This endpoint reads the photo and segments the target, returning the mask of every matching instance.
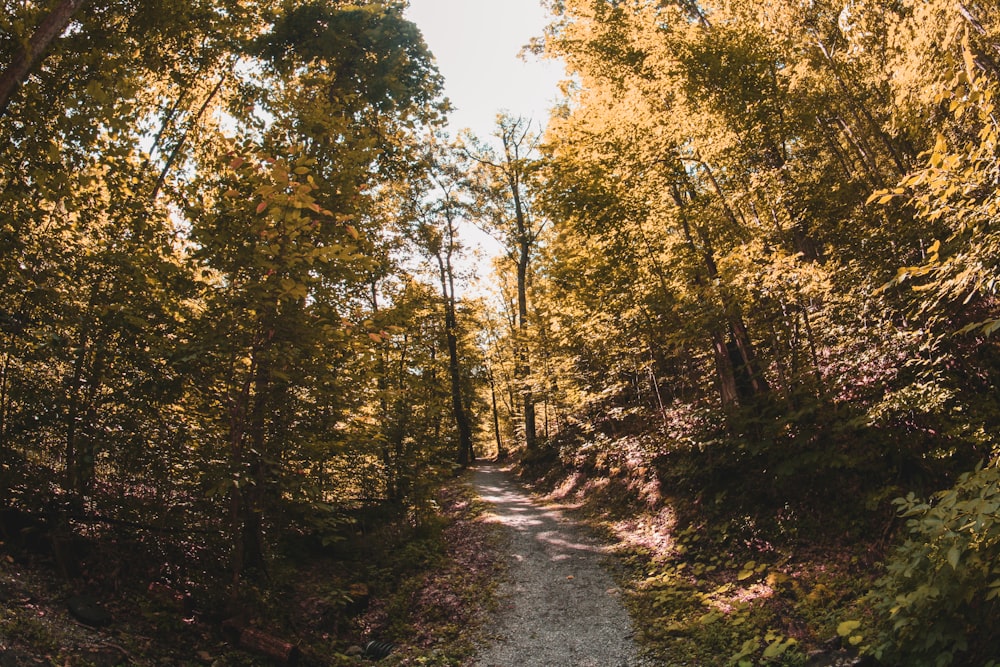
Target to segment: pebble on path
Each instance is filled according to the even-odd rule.
[[[516,486],[507,472],[497,465],[482,465],[474,471],[473,484],[479,496],[493,506],[491,519],[505,526],[508,532],[509,574],[500,591],[500,610],[493,626],[486,630],[496,641],[480,650],[475,667],[633,667],[641,664],[634,641],[631,622],[620,601],[620,591],[600,563],[607,550],[596,540],[556,510],[538,505]]]

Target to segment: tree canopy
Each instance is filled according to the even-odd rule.
[[[63,527],[131,525],[174,571],[193,566],[224,586],[227,605],[247,604],[293,536],[330,547],[359,512],[390,508],[397,518],[432,513],[431,491],[478,456],[515,452],[522,462],[636,471],[641,488],[686,488],[699,499],[732,497],[798,515],[831,507],[852,513],[903,512],[908,522],[864,608],[871,618],[862,649],[895,665],[991,664],[998,651],[996,501],[1000,260],[996,97],[1000,82],[1000,18],[991,3],[942,0],[815,2],[547,0],[552,22],[532,49],[566,64],[565,96],[544,125],[500,114],[493,137],[447,136],[443,81],[402,0],[5,1],[0,17],[0,492],[5,507],[54,518]],[[467,291],[464,232],[475,224],[501,247],[487,289]]]

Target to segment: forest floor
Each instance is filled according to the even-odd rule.
[[[565,515],[554,505],[543,505],[518,487],[509,470],[496,465],[482,464],[475,469],[472,479],[473,488],[482,500],[492,505],[484,519],[504,526],[508,540],[503,548],[508,562],[508,576],[500,591],[500,607],[494,623],[487,630],[493,639],[478,655],[475,664],[481,667],[540,667],[573,665],[577,667],[630,667],[640,664],[629,617],[621,603],[622,592],[602,564],[610,550],[579,524]]]
[[[249,624],[297,645],[303,667],[325,667],[373,664],[361,653],[372,639],[393,646],[393,655],[377,664],[497,667],[678,665],[800,667],[861,664],[850,637],[840,637],[839,626],[858,617],[857,600],[869,586],[881,553],[863,531],[850,535],[827,523],[825,541],[811,531],[791,538],[759,530],[752,535],[696,506],[684,509],[684,495],[639,503],[642,475],[610,475],[565,464],[519,471],[486,462],[447,483],[434,500],[436,511],[419,526],[395,534],[388,526],[338,546],[340,555],[298,548],[275,565],[270,586]],[[122,556],[84,561],[81,572],[67,578],[49,554],[0,543],[0,666],[153,666],[228,667],[277,664],[226,637],[210,599],[194,590],[191,609],[168,588],[153,586],[134,562],[130,579]],[[76,621],[66,609],[70,598],[90,594],[110,616],[106,625],[96,629]],[[364,582],[372,595],[357,612],[338,606],[351,582]],[[697,524],[679,522],[679,514],[698,518]],[[101,542],[101,555],[115,546]]]
[[[142,563],[113,543],[101,541],[86,545],[89,551],[99,547],[103,559],[71,559],[81,570],[67,574],[54,558],[46,535],[38,533],[35,543],[25,545],[21,539],[0,541],[0,667],[169,667],[252,667],[297,664],[301,667],[336,667],[374,664],[367,650],[374,641],[393,653],[379,665],[466,665],[487,622],[497,581],[503,577],[504,565],[496,560],[500,552],[501,528],[483,519],[484,506],[464,481],[445,485],[433,500],[436,511],[414,530],[386,525],[337,545],[337,552],[297,546],[293,555],[274,556],[267,588],[261,588],[259,604],[247,604],[246,627],[271,640],[271,647],[292,646],[299,659],[277,659],[245,645],[244,636],[234,637],[226,631],[227,616],[207,593],[226,594],[218,580],[209,580],[189,598],[180,596],[181,590],[150,583]],[[80,599],[103,617],[90,624],[75,617],[71,607]],[[363,599],[345,597],[345,590],[362,585],[367,592]]]

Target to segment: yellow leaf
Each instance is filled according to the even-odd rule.
[[[891,198],[892,194],[888,194],[886,190],[878,190],[871,194],[867,200],[865,204],[870,204],[875,201],[878,200],[880,203],[887,197]]]
[[[359,239],[359,234],[356,228],[351,225],[346,225],[345,228],[346,231],[351,238],[356,240]]]
[[[962,41],[964,63],[966,69],[966,73],[970,81],[973,81],[975,77],[975,64],[973,55],[969,43],[969,36],[968,27],[966,26]]]
[[[381,335],[376,333],[368,333],[369,338],[374,342],[377,343],[382,343],[383,341]]]

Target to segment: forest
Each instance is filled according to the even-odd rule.
[[[450,132],[442,78],[403,0],[3,0],[0,15],[0,542],[0,647],[33,647],[47,664],[76,664],[33,613],[26,572],[48,571],[50,597],[84,589],[171,638],[128,656],[165,651],[177,665],[183,643],[213,642],[224,619],[246,618],[272,648],[287,637],[310,665],[346,665],[377,600],[402,615],[426,569],[442,568],[448,512],[472,502],[459,489],[462,471],[481,458],[508,460],[537,488],[579,498],[597,526],[626,543],[633,616],[658,664],[805,665],[827,640],[876,666],[1000,666],[1000,393],[1000,230],[1000,133],[994,99],[1000,89],[1000,7],[988,0],[544,0],[551,22],[526,52],[565,64],[562,99],[546,122],[500,114],[492,137]],[[455,573],[467,596],[423,617],[443,636],[465,636],[474,572]],[[487,278],[470,281],[468,231],[473,226],[493,236],[501,250]],[[416,644],[417,625],[393,626],[383,618],[375,637]],[[465,664],[441,648],[402,664]],[[235,649],[224,664],[258,664]],[[154,590],[161,604],[134,601]]]

